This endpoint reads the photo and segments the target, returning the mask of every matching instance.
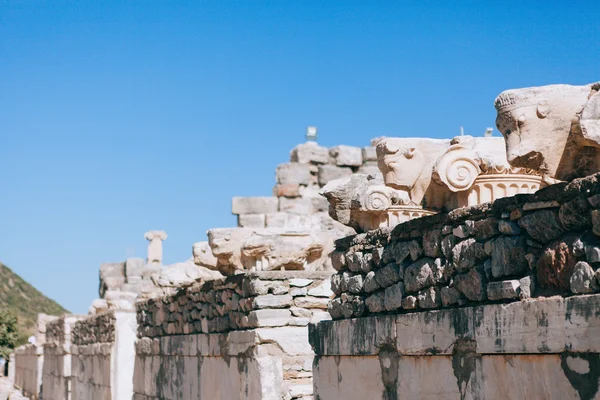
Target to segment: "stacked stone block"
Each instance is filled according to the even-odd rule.
[[[238,226],[257,229],[264,228],[280,228],[302,230],[310,230],[315,226],[314,219],[307,216],[315,215],[322,218],[327,218],[328,203],[319,193],[320,189],[331,180],[347,176],[354,173],[379,174],[374,146],[368,146],[363,148],[341,145],[329,149],[319,145],[315,142],[308,142],[297,146],[291,151],[289,163],[280,164],[276,170],[276,184],[273,190],[273,197],[234,197],[232,203],[232,213],[238,217]]]
[[[533,296],[586,294],[600,291],[598,279],[600,264],[600,174],[574,181],[550,186],[531,195],[520,195],[470,208],[459,209],[449,213],[420,218],[400,225],[392,230],[378,230],[338,240],[336,251],[331,259],[338,272],[332,279],[332,289],[337,295],[328,307],[333,319],[358,317],[393,312],[410,312],[485,302],[526,300]]]
[[[312,392],[312,352],[308,343],[308,323],[328,319],[327,304],[333,294],[330,289],[329,273],[296,271],[292,272],[277,271],[240,274],[183,289],[171,296],[151,299],[137,304],[138,330],[139,341],[137,347],[135,394],[140,398],[190,399],[200,393],[200,398],[214,398],[220,396],[210,393],[221,393],[222,398],[253,398],[298,398],[310,396]],[[220,373],[229,376],[234,385],[225,393],[215,380]],[[161,365],[167,370],[162,373],[177,378],[156,380],[156,370]],[[174,384],[174,380],[187,383],[181,387]],[[230,366],[228,359],[234,359],[237,367]],[[199,370],[201,383],[194,379]]]

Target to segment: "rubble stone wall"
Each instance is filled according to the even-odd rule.
[[[42,382],[43,348],[30,344],[20,347],[15,350],[15,386],[22,390],[23,394],[33,400],[40,399],[40,395]]]
[[[135,313],[131,311],[117,310],[113,310],[90,317],[75,323],[72,336],[72,396],[72,400],[97,399],[110,399],[117,400],[131,399],[133,395],[133,367],[135,348],[136,329],[137,330]]]
[[[402,312],[414,312],[423,310],[483,303],[517,301],[539,296],[584,294],[600,292],[600,285],[596,276],[600,274],[600,174],[568,183],[553,185],[532,194],[505,198],[475,207],[459,209],[449,213],[419,218],[399,225],[392,230],[378,230],[338,240],[332,258],[333,265],[339,272],[332,277],[331,287],[336,297],[329,305],[330,315],[336,319]]]
[[[307,323],[330,319],[325,307],[333,294],[330,290],[329,273],[298,271],[290,272],[279,271],[240,274],[207,282],[180,290],[173,295],[137,303],[138,337],[134,390],[138,399],[169,399],[224,398],[263,399],[298,398],[312,394],[312,366],[313,354],[308,341]],[[230,377],[224,381],[222,376]]]

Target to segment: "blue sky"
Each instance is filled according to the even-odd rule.
[[[451,137],[464,125],[466,133],[479,135],[495,122],[494,97],[504,89],[555,83],[586,84],[600,79],[600,1],[559,2],[507,1],[238,1],[13,1],[0,1],[0,148],[3,166],[0,171],[0,260],[42,291],[72,311],[83,313],[97,294],[99,264],[124,259],[127,255],[145,256],[146,242],[142,236],[147,229],[166,229],[165,260],[168,264],[190,258],[192,242],[204,240],[208,228],[236,225],[230,211],[232,195],[270,195],[277,163],[287,162],[289,151],[302,140],[306,125],[318,125],[321,144],[366,145],[375,135]]]

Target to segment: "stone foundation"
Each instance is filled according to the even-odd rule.
[[[93,400],[97,399],[130,400],[133,395],[133,367],[135,355],[136,323],[135,313],[130,311],[113,310],[76,322],[73,329],[72,362],[72,400]]]
[[[136,347],[136,361],[134,387],[136,399],[286,399],[308,397],[312,395],[312,366],[313,354],[308,341],[307,323],[330,319],[325,307],[333,294],[330,290],[329,273],[296,271],[292,272],[261,272],[242,274],[216,280],[181,290],[174,295],[138,303],[139,340]]]
[[[14,383],[17,388],[21,390],[23,394],[33,400],[37,400],[41,398],[42,381],[43,351],[44,348],[29,344],[15,349],[15,376]]]
[[[598,391],[600,367],[600,318],[597,311],[600,307],[600,295],[582,295],[566,298],[560,297],[540,298],[508,304],[495,304],[394,315],[381,315],[363,318],[321,322],[317,325],[310,325],[310,340],[315,351],[314,376],[315,399],[365,399],[369,398],[396,399],[440,398],[449,399],[600,399]]]

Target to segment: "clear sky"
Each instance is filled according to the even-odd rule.
[[[600,1],[555,2],[551,1],[333,1],[68,1],[0,1],[0,188],[0,260],[46,294],[74,312],[84,313],[97,293],[99,264],[124,260],[126,256],[146,256],[145,230],[162,229],[170,234],[164,248],[167,264],[190,258],[192,243],[205,239],[207,228],[236,225],[230,213],[231,196],[270,195],[277,163],[286,162],[290,150],[303,139],[306,125],[317,125],[321,144],[367,145],[370,138],[381,135],[447,137],[457,135],[462,124],[467,134],[480,135],[495,122],[494,98],[504,89],[555,83],[585,84],[600,80]]]

